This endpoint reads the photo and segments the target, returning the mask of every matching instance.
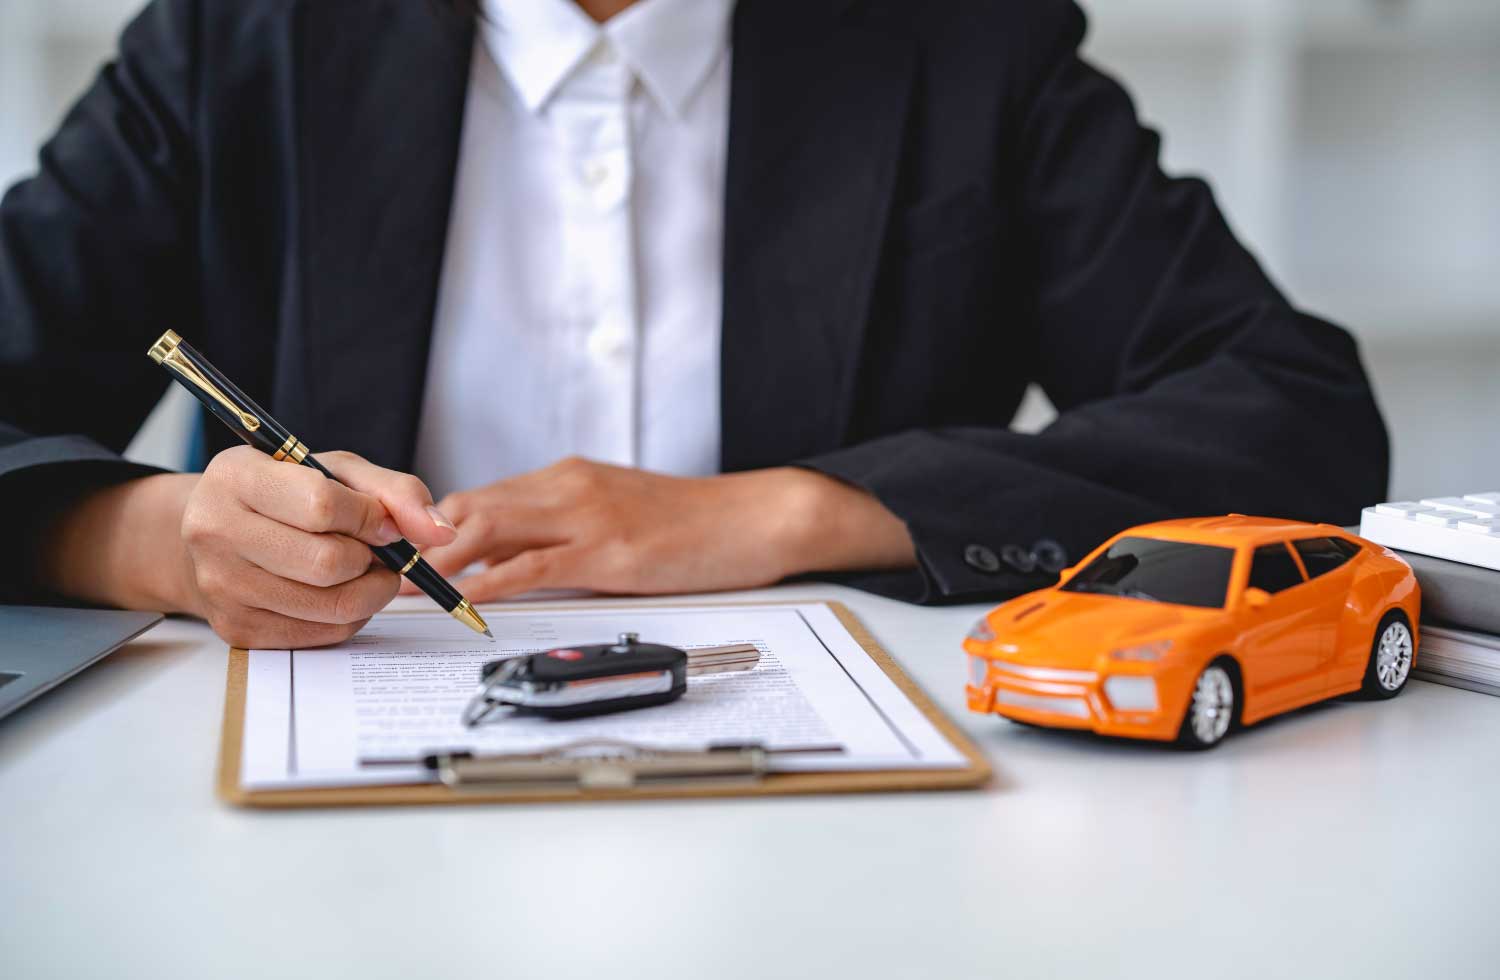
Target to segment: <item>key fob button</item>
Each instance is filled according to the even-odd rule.
[[[640,642],[636,634],[622,634],[617,643],[558,648],[484,665],[481,676],[488,681],[503,664],[514,663],[507,675],[497,680],[496,696],[522,713],[557,718],[580,717],[664,703],[680,697],[686,689],[687,653],[679,648]]]

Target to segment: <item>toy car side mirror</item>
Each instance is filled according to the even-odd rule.
[[[1245,590],[1243,596],[1246,607],[1252,610],[1260,610],[1266,607],[1271,601],[1271,595],[1263,589],[1252,587]]]
[[[1072,578],[1077,572],[1080,566],[1078,564],[1061,569],[1058,573],[1058,577],[1057,584],[1060,585],[1064,584]]]

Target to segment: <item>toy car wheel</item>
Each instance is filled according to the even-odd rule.
[[[1385,615],[1376,629],[1361,692],[1368,697],[1379,699],[1393,698],[1403,690],[1409,678],[1415,651],[1414,636],[1407,616],[1398,609]]]
[[[1239,706],[1238,675],[1231,660],[1221,657],[1206,667],[1195,682],[1178,736],[1179,743],[1191,749],[1206,749],[1217,745],[1228,733],[1237,717]]]

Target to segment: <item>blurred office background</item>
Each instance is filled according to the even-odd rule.
[[[1238,231],[1300,305],[1351,328],[1360,339],[1393,435],[1395,498],[1500,487],[1500,53],[1500,0],[1084,0],[1093,21],[1087,53],[1128,85],[1145,120],[1165,133],[1164,158],[1170,172],[1207,175]],[[3,0],[0,4],[0,183],[33,170],[36,149],[111,52],[118,29],[143,0]],[[138,456],[175,464],[184,443],[186,395],[162,406],[131,450]],[[1033,397],[1017,424],[1031,429],[1047,419],[1045,403]]]

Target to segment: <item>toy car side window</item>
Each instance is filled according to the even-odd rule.
[[[1268,593],[1274,594],[1300,584],[1304,581],[1301,572],[1286,545],[1279,543],[1257,547],[1253,556],[1248,586],[1261,589]]]
[[[1339,547],[1340,542],[1327,537],[1296,540],[1292,543],[1301,558],[1310,578],[1315,578],[1342,567],[1353,554]]]
[[[1340,538],[1331,538],[1332,543],[1338,549],[1348,558],[1352,558],[1360,553],[1362,549],[1360,545],[1348,540]]]

